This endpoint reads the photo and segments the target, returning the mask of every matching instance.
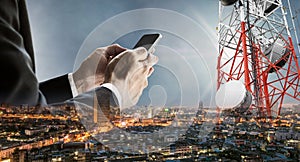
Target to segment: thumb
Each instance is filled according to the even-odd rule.
[[[110,60],[109,61],[108,65],[106,69],[105,76],[105,80],[104,82],[106,83],[111,82],[111,78],[114,71],[116,67],[121,60],[122,59],[123,59],[125,55],[130,51],[127,50],[125,51],[124,51],[115,57]]]
[[[147,59],[148,54],[148,50],[147,52],[146,48],[142,47],[138,47],[140,48],[137,48],[133,50],[134,58],[139,61],[143,61],[143,60]]]
[[[123,47],[118,44],[114,44],[109,46],[108,45],[106,52],[107,55],[110,56],[114,57],[115,56],[121,53],[122,52],[123,52],[127,49]]]

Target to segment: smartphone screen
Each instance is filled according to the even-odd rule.
[[[162,36],[162,35],[158,33],[156,34],[147,34],[143,35],[134,47],[134,49],[138,47],[143,47],[147,49],[147,51],[149,51],[155,46]]]

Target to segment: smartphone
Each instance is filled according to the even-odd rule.
[[[153,49],[157,44],[162,37],[163,36],[159,33],[156,33],[152,34],[146,34],[142,36],[136,44],[133,49],[140,47],[144,47],[149,52],[151,52]]]

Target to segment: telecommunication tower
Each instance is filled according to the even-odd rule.
[[[287,19],[287,7],[284,7],[282,0],[220,0],[219,5],[219,16],[218,37],[219,51],[217,67],[218,72],[216,102],[218,107],[223,108],[235,108],[240,112],[251,111],[256,113],[261,117],[274,117],[279,116],[285,100],[300,102],[300,71],[298,59],[294,47],[290,30]]]

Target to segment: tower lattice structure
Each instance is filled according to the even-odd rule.
[[[262,117],[268,117],[280,115],[281,109],[285,102],[293,101],[300,102],[300,72],[299,63],[293,43],[287,19],[287,8],[283,5],[282,0],[232,0],[226,4],[226,0],[222,0],[219,5],[219,16],[218,37],[219,51],[217,67],[218,76],[217,81],[217,90],[223,84],[233,80],[238,80],[243,82],[247,91],[252,94],[252,103],[249,110],[255,112]]]

